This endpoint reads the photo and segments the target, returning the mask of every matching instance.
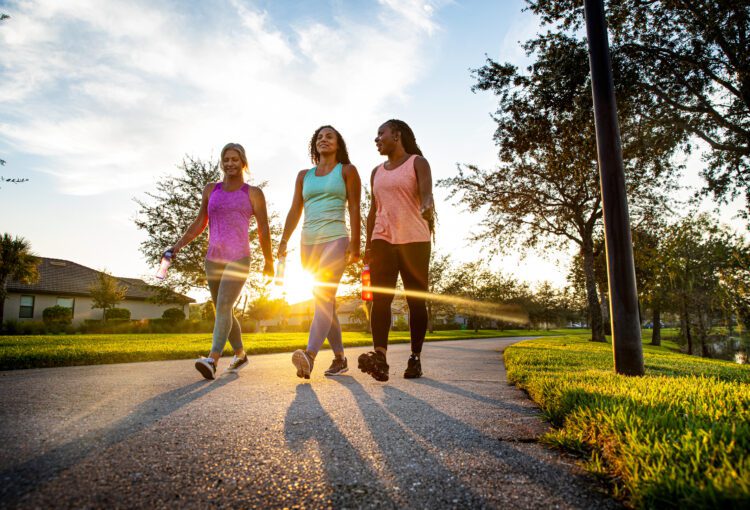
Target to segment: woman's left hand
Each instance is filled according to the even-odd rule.
[[[263,270],[263,275],[270,278],[274,278],[275,275],[274,264],[272,259],[267,259],[265,262]]]

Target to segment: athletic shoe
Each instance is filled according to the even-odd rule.
[[[382,382],[389,380],[388,372],[389,368],[384,354],[378,351],[373,351],[360,355],[358,358],[358,367],[361,371],[370,375],[375,379]]]
[[[195,365],[196,369],[202,374],[205,379],[211,380],[215,379],[216,370],[216,366],[214,360],[209,357],[201,357],[196,360]]]
[[[412,354],[408,360],[407,367],[404,373],[404,378],[409,379],[414,378],[418,378],[422,376],[421,361],[419,355]]]
[[[225,372],[226,373],[236,373],[240,370],[246,367],[249,363],[246,353],[243,358],[239,358],[239,357],[235,355],[229,365]]]
[[[297,369],[297,376],[301,378],[310,379],[310,374],[312,370],[314,362],[313,360],[305,350],[299,349],[293,352],[292,362]]]
[[[342,374],[348,371],[348,366],[346,358],[342,358],[334,357],[331,366],[323,373],[327,376],[333,376]]]

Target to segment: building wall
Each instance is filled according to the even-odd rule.
[[[57,305],[57,297],[71,297],[63,295],[31,294],[9,293],[5,301],[4,314],[4,320],[29,321],[34,320],[40,322],[43,318],[43,309]],[[124,300],[116,307],[130,310],[132,320],[159,318],[166,309],[176,307],[181,308],[187,317],[189,313],[188,304],[182,305],[177,304],[159,305],[142,301]],[[92,309],[92,299],[87,297],[75,296],[73,323],[76,324],[88,319],[99,320],[103,318],[103,309]],[[20,299],[22,295],[35,295],[33,318],[19,318],[20,306]]]

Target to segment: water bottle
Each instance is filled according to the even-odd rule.
[[[277,264],[276,273],[274,280],[275,280],[275,285],[280,286],[284,284],[285,260],[285,256],[283,257],[279,257]]]
[[[163,255],[161,259],[160,266],[155,277],[162,280],[166,277],[167,271],[171,264],[173,256],[173,250],[167,250]]]
[[[373,301],[373,294],[371,288],[371,278],[369,265],[364,265],[362,272],[361,278],[362,286],[362,291],[361,293],[363,301]]]

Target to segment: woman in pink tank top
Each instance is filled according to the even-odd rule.
[[[249,167],[243,146],[231,142],[222,149],[220,165],[224,174],[223,182],[207,184],[203,191],[201,204],[197,217],[180,239],[170,250],[175,255],[209,226],[209,243],[205,264],[207,281],[216,310],[212,346],[209,356],[199,358],[195,363],[196,369],[207,379],[214,379],[219,361],[228,339],[235,354],[226,371],[234,373],[248,365],[248,360],[242,341],[240,325],[232,312],[234,304],[241,293],[248,276],[250,265],[250,254],[248,233],[251,216],[256,218],[260,244],[265,258],[263,274],[273,278],[274,271],[265,199],[261,189],[244,183],[244,173]]]
[[[399,273],[407,293],[412,353],[404,373],[405,378],[422,377],[421,352],[427,328],[427,313],[424,295],[428,290],[428,274],[431,246],[431,235],[434,231],[434,206],[430,166],[417,145],[413,131],[404,121],[392,119],[380,126],[375,142],[381,155],[387,156],[387,160],[373,170],[371,178],[372,199],[367,221],[365,261],[370,267],[372,285],[374,289],[371,317],[374,351],[359,356],[359,368],[381,382],[389,378],[386,356],[389,331],[391,326],[391,306]]]

